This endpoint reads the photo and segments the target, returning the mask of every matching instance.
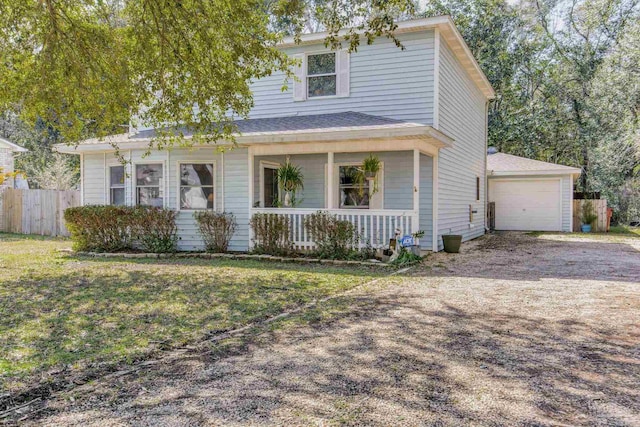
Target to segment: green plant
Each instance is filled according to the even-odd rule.
[[[419,239],[425,236],[425,231],[423,230],[418,230],[417,232],[411,234],[415,239]]]
[[[115,252],[130,249],[132,245],[130,208],[118,206],[89,206],[76,207],[65,209],[64,218],[72,240],[74,249],[80,251]]]
[[[410,251],[405,248],[400,248],[400,253],[398,257],[389,264],[397,266],[409,265],[412,264],[422,262],[423,258],[419,256],[414,254]]]
[[[218,213],[210,211],[198,211],[193,213],[198,226],[199,231],[204,240],[207,252],[222,253],[227,251],[231,239],[237,227],[237,223],[233,214],[229,213]]]
[[[598,217],[594,210],[593,203],[589,200],[585,200],[582,206],[581,218],[582,224],[588,225],[592,225],[598,218]]]
[[[291,241],[291,231],[289,218],[285,216],[274,214],[256,214],[252,216],[250,223],[253,233],[253,253],[276,255],[290,255],[293,251],[293,245]]]
[[[362,164],[360,173],[356,180],[360,186],[360,192],[362,193],[364,190],[364,181],[367,180],[371,181],[373,184],[370,191],[370,196],[378,192],[378,174],[381,169],[381,162],[378,157],[373,154],[371,154],[364,159]]]
[[[86,206],[70,208],[65,210],[64,217],[71,235],[74,249],[81,251],[112,252],[130,250],[135,248],[154,253],[175,252],[177,243],[177,227],[175,221],[177,213],[170,210],[150,207],[100,206],[91,206]]]
[[[287,157],[287,159],[284,164],[280,166],[277,172],[278,180],[280,188],[285,192],[284,205],[286,207],[295,207],[295,204],[299,203],[295,197],[296,192],[304,188],[304,177],[300,167],[293,165]]]
[[[374,257],[374,250],[367,244],[362,247],[360,236],[355,227],[351,222],[345,220],[341,220],[336,216],[323,212],[317,212],[305,218],[304,224],[305,228],[315,243],[316,247],[313,253],[317,257],[325,259],[367,259]]]
[[[131,230],[132,236],[141,250],[153,253],[171,253],[176,251],[178,238],[176,220],[177,212],[172,210],[153,207],[139,206],[132,208],[131,216]]]

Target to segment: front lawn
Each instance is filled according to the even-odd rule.
[[[179,259],[152,260],[136,259],[75,258],[59,253],[57,249],[71,247],[68,241],[0,234],[0,391],[16,392],[60,375],[142,359],[155,351],[196,342],[217,331],[229,330],[282,312],[313,300],[349,289],[370,280],[379,273],[367,269],[333,268],[316,265],[292,265],[250,261]]]

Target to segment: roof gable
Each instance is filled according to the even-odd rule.
[[[6,139],[2,138],[0,138],[0,148],[7,148],[14,152],[27,152],[28,150],[14,143],[13,143]]]
[[[393,34],[401,34],[429,30],[438,29],[443,37],[449,45],[457,58],[471,77],[472,80],[487,98],[492,99],[495,97],[495,92],[461,35],[450,16],[439,16],[398,22]],[[293,37],[286,37],[279,46],[282,47],[289,47],[301,45],[316,44],[324,41],[329,34],[328,32],[318,32],[320,33],[302,34],[298,44]],[[343,36],[347,34],[349,30],[345,29],[339,32],[338,36]],[[363,34],[365,30],[357,30],[357,34]]]

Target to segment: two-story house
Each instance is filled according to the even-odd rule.
[[[231,242],[231,250],[247,250],[251,244],[250,216],[266,212],[290,217],[294,242],[299,248],[313,245],[303,228],[304,217],[322,209],[352,221],[374,247],[386,244],[397,228],[404,234],[424,230],[421,248],[436,251],[442,247],[441,234],[462,234],[465,241],[485,233],[487,106],[494,92],[449,16],[400,22],[396,33],[406,49],[401,50],[391,41],[380,37],[373,45],[361,46],[357,52],[334,51],[324,48],[325,33],[303,35],[300,44],[285,39],[280,48],[302,61],[295,71],[298,79],[288,91],[281,90],[285,75],[278,73],[253,83],[255,106],[248,120],[238,121],[237,145],[223,152],[214,146],[156,151],[143,158],[147,143],[156,133],[150,128],[101,140],[86,140],[76,147],[59,146],[58,151],[81,155],[82,204],[146,204],[179,210],[180,250],[203,248],[192,213],[203,208],[234,213],[239,226]],[[288,159],[304,173],[304,190],[297,196],[301,203],[294,208],[275,207],[280,197],[275,170]],[[377,191],[356,189],[352,172],[371,153],[382,162],[376,179]],[[116,142],[131,163],[123,167],[112,154],[111,142]]]

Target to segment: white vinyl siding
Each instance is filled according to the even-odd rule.
[[[97,205],[108,204],[108,177],[105,171],[105,155],[101,153],[99,154],[84,154],[84,180],[83,184],[84,196],[84,205]],[[112,157],[114,155],[106,155]]]
[[[249,246],[249,213],[248,150],[245,148],[237,148],[224,153],[224,203],[225,211],[234,214],[238,225],[235,234],[231,241],[229,249],[233,251],[246,251]]]
[[[441,149],[438,166],[439,176],[439,200],[438,219],[439,236],[443,234],[461,234],[464,241],[481,236],[485,231],[485,182],[486,170],[485,159],[486,155],[485,128],[485,98],[458,61],[445,41],[441,38],[440,55],[439,120],[441,131],[454,138],[453,147]],[[480,201],[476,201],[476,177],[481,177]],[[469,204],[477,211],[473,216],[473,222],[469,223]],[[439,248],[443,247],[439,237]]]
[[[423,250],[432,250],[433,208],[432,209],[433,186],[433,158],[422,154],[420,156],[420,174],[419,225],[419,229],[425,231],[424,237],[420,238],[420,245]]]
[[[301,86],[289,80],[287,91],[281,91],[285,78],[284,73],[277,73],[254,82],[251,87],[254,97],[254,107],[250,114],[250,118],[259,118],[298,115],[320,114],[353,111],[427,124],[432,124],[433,100],[434,45],[434,31],[405,34],[399,35],[406,49],[402,51],[389,40],[380,38],[372,45],[361,45],[357,52],[345,56],[350,57],[349,70],[341,69],[343,73],[348,73],[349,79],[345,80],[338,77],[339,92],[347,94],[342,96],[313,98],[303,102],[296,102],[297,98],[305,99],[306,88],[300,89],[294,97],[294,92]],[[294,57],[302,60],[306,54],[324,50],[322,44],[301,46],[287,49],[286,52]]]

